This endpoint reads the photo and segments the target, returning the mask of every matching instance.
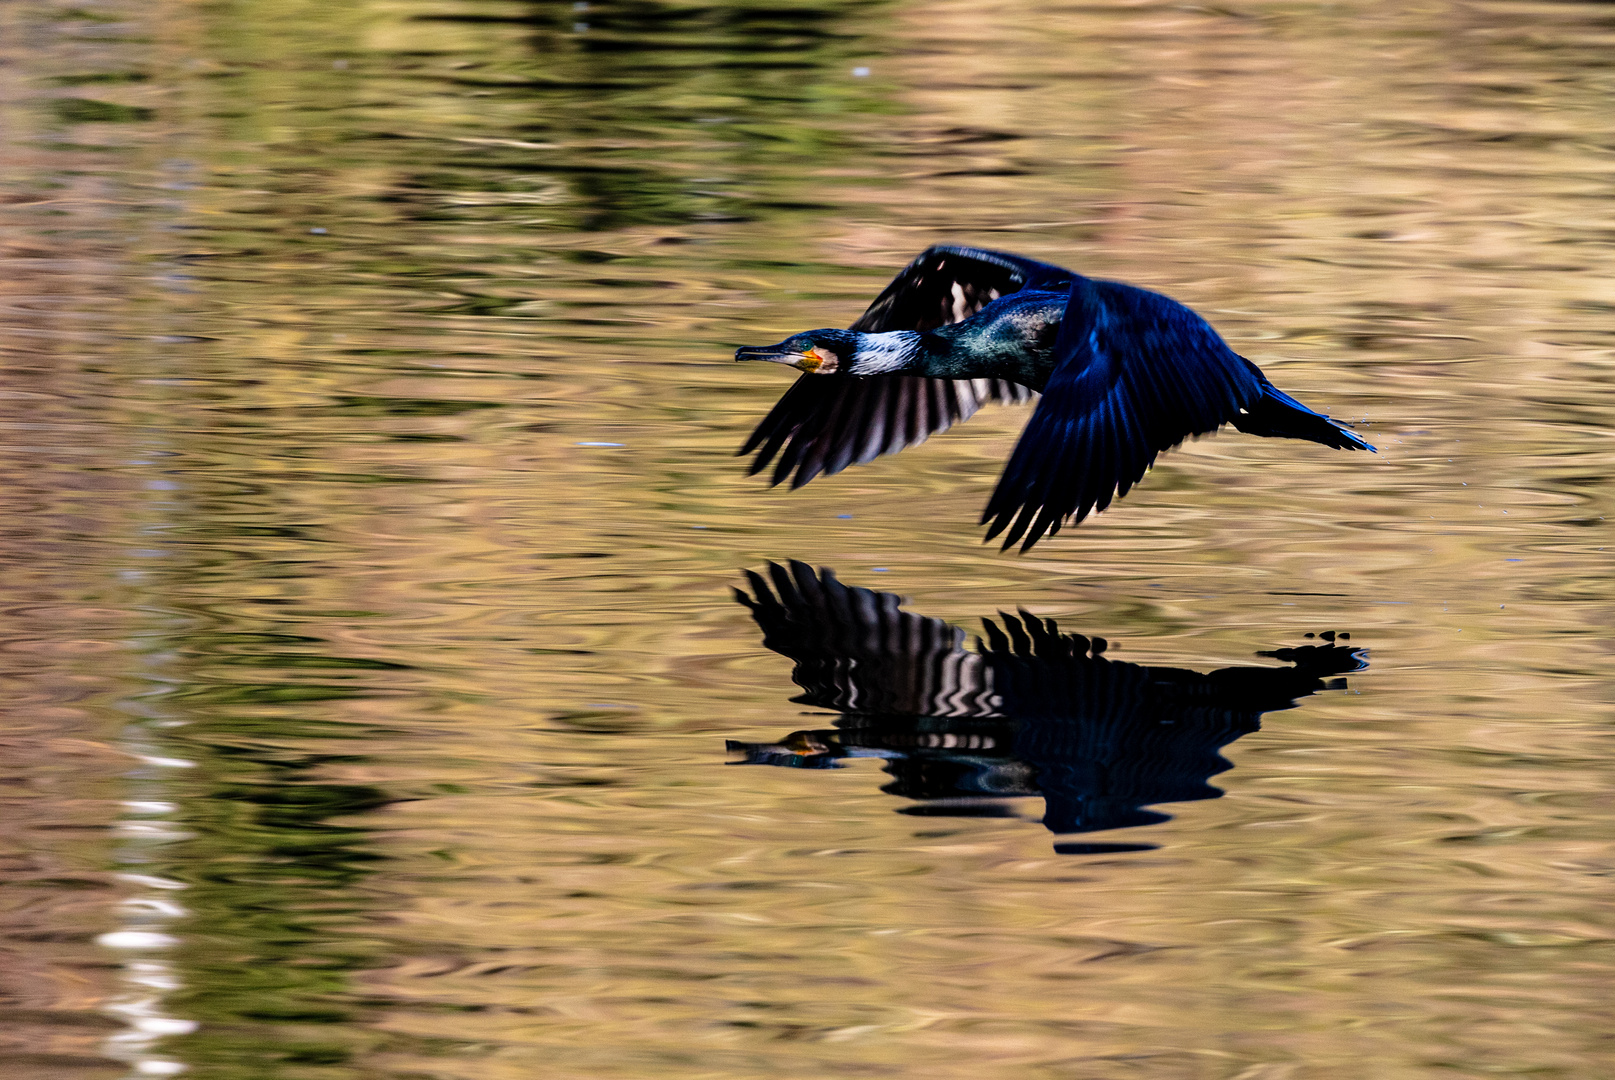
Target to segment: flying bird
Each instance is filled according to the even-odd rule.
[[[753,475],[775,461],[772,484],[790,477],[792,487],[922,442],[990,402],[1017,403],[1042,395],[981,517],[989,540],[1004,533],[1003,549],[1019,541],[1022,550],[1124,497],[1163,451],[1228,423],[1247,434],[1308,440],[1338,449],[1375,450],[1365,439],[1274,387],[1256,365],[1235,353],[1202,317],[1167,296],[1123,283],[1088,278],[1054,265],[987,249],[942,245],[930,247],[903,269],[850,328],[808,330],[769,347],[740,347],[735,359],[776,361],[804,372],[751,434],[739,454],[755,453]]]

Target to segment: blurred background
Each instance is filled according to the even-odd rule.
[[[1211,3],[882,0],[754,5],[666,0],[8,0],[0,5],[0,599],[0,1053],[8,1077],[72,1080],[180,1075],[217,1080],[858,1077],[1286,1080],[1615,1074],[1607,1010],[1615,967],[1610,415],[1615,403],[1615,7],[1595,2]],[[1003,248],[1164,291],[1194,307],[1281,386],[1377,442],[1377,457],[1222,433],[1169,454],[1124,503],[1018,558],[981,545],[975,519],[1030,407],[996,408],[921,447],[792,492],[768,488],[731,455],[793,375],[729,362],[734,348],[850,321],[913,253],[941,240]],[[821,769],[730,766],[814,763],[805,729],[833,729],[730,588],[794,557],[970,635],[1015,609],[1109,643],[1108,661],[1209,672],[1346,631],[1354,654],[1307,695],[1207,742],[1193,791],[1057,850],[1034,784],[991,799],[892,783],[901,749]],[[941,734],[901,745],[986,752]]]

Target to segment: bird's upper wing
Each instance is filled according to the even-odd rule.
[[[1232,419],[1261,395],[1261,374],[1231,350],[1201,317],[1167,297],[1120,283],[1076,280],[1054,349],[1056,365],[1037,408],[1017,444],[981,520],[990,523],[988,540],[1008,529],[1004,548],[1020,540],[1024,552],[1046,533],[1057,532],[1067,517],[1080,521],[1092,511],[1106,509],[1115,493],[1125,495],[1161,453],[1189,436],[1209,432]]]
[[[759,450],[749,472],[758,473],[779,455],[771,480],[775,485],[794,473],[792,487],[800,487],[821,473],[830,474],[919,443],[972,415],[987,402],[1017,403],[1031,399],[1033,392],[1020,384],[996,379],[954,380],[909,376],[850,379],[803,376],[786,392],[737,453],[743,455]],[[1054,265],[985,249],[940,245],[929,248],[903,269],[850,328],[859,332],[922,331],[968,318],[994,299],[1030,286],[1055,287],[1074,278],[1070,271]]]
[[[862,714],[947,717],[996,717],[991,685],[980,654],[964,650],[964,632],[942,621],[900,610],[900,598],[894,594],[845,586],[827,568],[818,572],[794,559],[789,569],[770,563],[769,578],[747,571],[752,595],[737,589],[734,597],[750,609],[764,636],[764,645],[796,662],[792,678],[806,692],[793,700],[819,708]]]
[[[1075,278],[1070,270],[1011,254],[963,246],[938,245],[928,248],[903,269],[849,329],[872,333],[899,330],[927,330],[967,319],[992,300],[1027,287],[1059,288]]]

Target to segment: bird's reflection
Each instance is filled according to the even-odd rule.
[[[764,633],[764,646],[795,661],[793,680],[805,690],[792,701],[842,714],[830,728],[797,731],[774,743],[728,742],[742,763],[826,769],[849,757],[879,757],[893,780],[881,790],[916,801],[901,813],[942,816],[1015,816],[1009,798],[1042,795],[1046,805],[1043,823],[1056,835],[1079,834],[1157,823],[1170,818],[1145,806],[1220,797],[1207,779],[1232,767],[1219,748],[1259,729],[1262,713],[1289,708],[1316,691],[1346,687],[1337,675],[1367,667],[1363,652],[1344,643],[1350,636],[1324,632],[1317,643],[1257,654],[1284,662],[1284,667],[1229,667],[1205,673],[1110,660],[1104,639],[1061,632],[1054,621],[1022,613],[983,620],[983,634],[968,647],[965,632],[945,622],[901,610],[898,595],[843,585],[832,572],[793,561],[788,568],[770,563],[767,577],[747,570],[751,592],[734,590]],[[1151,849],[1150,843],[1060,842],[1056,851],[1082,854]]]

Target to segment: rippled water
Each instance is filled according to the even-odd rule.
[[[5,701],[0,916],[0,1050],[8,1077],[403,1078],[876,1076],[1105,1078],[1588,1077],[1615,1072],[1607,1009],[1614,966],[1610,529],[1615,340],[1615,9],[1603,3],[1287,4],[802,3],[756,7],[648,2],[32,0],[0,6],[0,491]],[[1175,452],[1113,510],[1017,558],[980,544],[975,520],[1027,409],[994,409],[920,448],[787,493],[748,477],[732,452],[790,379],[728,362],[734,346],[851,320],[898,265],[937,238],[1002,247],[1164,290],[1196,307],[1286,389],[1364,426],[1378,457],[1223,434]],[[865,612],[866,639],[839,632],[830,610]]]

